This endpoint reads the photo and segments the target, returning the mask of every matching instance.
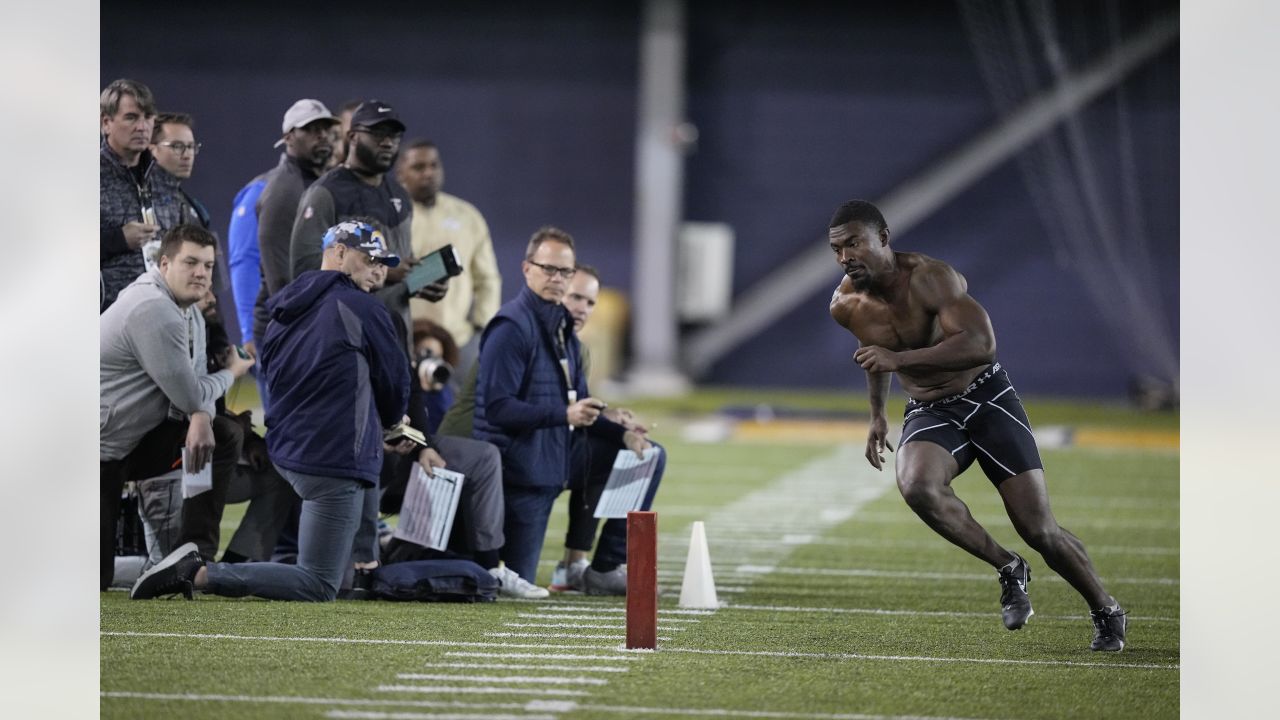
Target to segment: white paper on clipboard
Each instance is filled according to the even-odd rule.
[[[182,495],[183,499],[190,498],[212,489],[212,459],[208,460],[202,469],[194,473],[188,472],[191,462],[189,456],[189,450],[184,446],[182,450],[182,465],[183,469],[181,483]]]
[[[661,450],[656,446],[651,446],[639,457],[629,449],[620,450],[616,458],[605,488],[596,507],[594,518],[625,518],[628,512],[640,509],[653,477]]]
[[[446,550],[459,502],[464,476],[457,472],[438,468],[428,474],[416,461],[412,467],[402,506],[398,525],[393,533],[394,537],[433,549]]]

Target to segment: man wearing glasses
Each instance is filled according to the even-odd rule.
[[[155,117],[150,150],[157,164],[163,172],[156,171],[156,182],[169,188],[180,200],[180,223],[195,224],[208,230],[210,226],[210,216],[204,205],[180,187],[182,182],[190,178],[193,172],[195,159],[200,150],[200,144],[195,141],[193,129],[194,121],[190,115],[183,113],[161,113]],[[157,261],[159,238],[143,246],[144,259],[149,270]],[[221,272],[215,272],[213,290],[219,292],[224,284],[221,280]]]
[[[393,167],[405,129],[395,109],[386,102],[369,98],[355,110],[347,136],[347,155],[342,165],[327,172],[309,188],[300,200],[291,233],[290,258],[293,277],[319,267],[322,254],[321,239],[327,229],[341,218],[357,216],[373,218],[385,228],[386,238],[391,251],[402,259],[399,266],[388,270],[384,287],[377,293],[391,312],[399,314],[407,327],[413,327],[409,312],[409,292],[403,280],[416,261],[412,254],[410,231],[413,204],[407,193],[388,172]],[[447,289],[443,281],[423,289],[419,295],[433,302],[443,298]]]
[[[625,428],[600,416],[605,404],[588,396],[580,346],[570,312],[561,304],[575,271],[574,241],[568,233],[553,227],[543,227],[530,238],[522,268],[526,285],[514,299],[504,304],[482,334],[472,436],[496,445],[502,453],[505,502],[504,545],[500,555],[506,566],[491,572],[507,587],[515,584],[525,597],[546,597],[545,588],[525,588],[535,583],[537,566],[552,506],[569,479],[573,434],[577,429],[622,443]]]

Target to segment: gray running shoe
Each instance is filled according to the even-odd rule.
[[[204,565],[195,543],[189,542],[176,549],[140,576],[131,589],[130,598],[137,600],[151,599],[167,595],[181,594],[188,600],[193,599],[194,589],[194,578],[198,569]]]
[[[1012,568],[1002,568],[998,571],[1000,584],[1002,588],[1000,600],[1002,608],[1002,617],[1005,627],[1010,630],[1017,630],[1023,627],[1034,613],[1026,588],[1030,581],[1031,575],[1029,566],[1023,558],[1015,554],[1017,561]]]
[[[1113,607],[1096,610],[1090,612],[1091,619],[1095,628],[1095,634],[1091,644],[1091,650],[1115,652],[1122,651],[1126,643],[1127,619],[1127,612],[1117,604]]]
[[[627,588],[627,566],[623,563],[613,570],[606,572],[599,572],[588,566],[583,573],[583,587],[586,594],[598,596],[625,596]]]

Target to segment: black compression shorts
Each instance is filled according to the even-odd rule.
[[[1000,362],[995,362],[976,377],[963,393],[940,400],[922,403],[910,398],[906,406],[900,447],[910,442],[927,441],[941,446],[954,456],[959,466],[958,474],[964,472],[976,459],[991,482],[998,486],[1003,480],[1026,471],[1044,468],[1025,411]]]

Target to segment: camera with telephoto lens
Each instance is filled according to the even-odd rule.
[[[442,358],[436,356],[432,351],[428,349],[422,353],[418,360],[417,367],[418,376],[422,385],[426,388],[437,383],[442,385],[448,383],[453,373],[453,367]]]

